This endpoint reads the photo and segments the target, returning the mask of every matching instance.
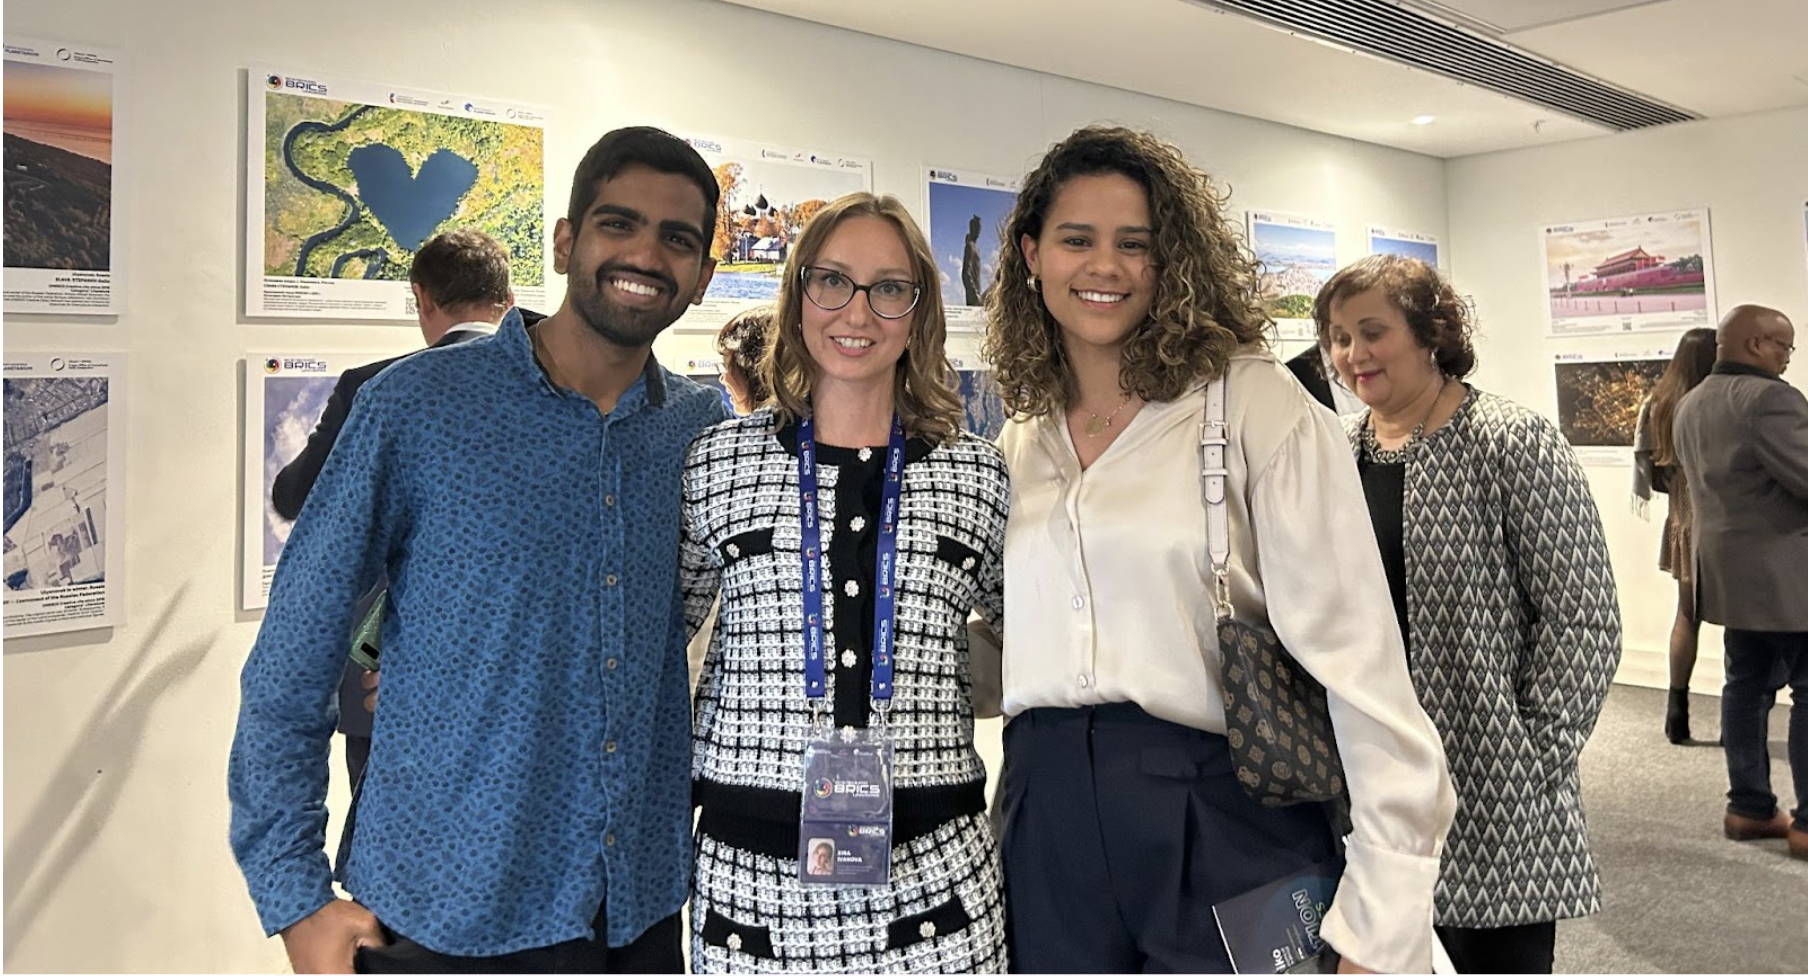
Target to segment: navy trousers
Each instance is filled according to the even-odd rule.
[[[360,948],[355,952],[355,971],[359,973],[453,973],[492,974],[519,973],[588,974],[626,973],[647,974],[683,974],[681,912],[663,919],[626,946],[610,948],[600,934],[606,930],[606,914],[600,910],[594,923],[597,938],[573,940],[543,948],[524,950],[494,957],[460,957],[435,952],[383,926],[383,935],[390,941],[387,946]]]
[[[1248,797],[1237,783],[1225,738],[1157,719],[1128,703],[1077,709],[1033,709],[1006,724],[1002,847],[1010,954],[1014,971],[1030,973],[1230,972],[1229,961],[1212,912],[1212,905],[1314,864],[1337,861],[1341,856],[1323,805],[1266,808]]]
[[[1728,628],[1725,632],[1725,680],[1722,696],[1722,739],[1729,777],[1728,812],[1761,820],[1775,816],[1779,801],[1772,789],[1767,725],[1777,690],[1788,684],[1793,696],[1787,747],[1795,791],[1794,826],[1808,831],[1808,633],[1750,631]]]

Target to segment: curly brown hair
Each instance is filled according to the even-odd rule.
[[[1319,291],[1312,308],[1320,349],[1329,349],[1331,308],[1348,298],[1378,288],[1403,314],[1418,346],[1434,352],[1438,366],[1447,377],[1464,379],[1477,366],[1473,340],[1473,308],[1434,267],[1419,259],[1389,254],[1368,256],[1338,271]]]
[[[813,216],[795,242],[783,271],[771,347],[759,371],[771,391],[775,412],[782,422],[793,423],[810,412],[809,397],[819,370],[804,341],[801,327],[804,298],[802,271],[815,261],[831,234],[844,219],[873,216],[887,221],[896,229],[908,252],[913,279],[921,288],[905,349],[896,368],[893,402],[908,434],[938,443],[960,435],[963,407],[956,390],[958,377],[946,354],[946,322],[939,275],[928,240],[900,201],[895,196],[855,192],[830,202]]]
[[[1225,211],[1227,196],[1206,173],[1189,165],[1179,149],[1149,133],[1120,127],[1088,126],[1055,144],[1025,179],[1006,227],[997,276],[984,301],[990,324],[984,346],[1000,395],[1012,414],[1035,417],[1066,408],[1076,393],[1060,327],[1030,283],[1030,270],[1022,249],[1023,239],[1040,240],[1047,215],[1065,182],[1077,176],[1119,174],[1139,184],[1147,195],[1154,229],[1151,254],[1157,278],[1148,317],[1128,338],[1121,354],[1120,385],[1123,391],[1151,401],[1174,401],[1196,380],[1220,375],[1232,353],[1240,346],[1262,339],[1270,323],[1261,305],[1254,260]]]
[[[756,408],[771,400],[771,390],[763,374],[761,363],[765,359],[776,311],[774,304],[767,303],[748,308],[731,317],[718,332],[716,347],[724,376],[732,373],[743,386],[748,404]]]

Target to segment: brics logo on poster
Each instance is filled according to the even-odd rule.
[[[815,796],[819,798],[827,798],[833,795],[835,791],[835,785],[832,779],[826,777],[819,780],[814,789]]]
[[[309,373],[324,373],[328,371],[328,363],[325,359],[298,357],[268,358],[262,363],[266,374],[275,374],[286,371],[297,371]]]
[[[266,78],[267,87],[272,90],[279,90],[288,89],[315,95],[328,95],[328,87],[320,83],[304,79],[270,74]]]

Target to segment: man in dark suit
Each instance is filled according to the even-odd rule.
[[[449,346],[491,335],[513,302],[507,253],[498,242],[478,231],[461,229],[443,233],[426,242],[415,255],[409,274],[420,328],[428,348]],[[360,386],[403,357],[393,357],[344,371],[303,451],[277,474],[272,490],[272,506],[281,517],[296,519],[349,414]],[[371,717],[363,706],[362,669],[348,662],[340,693],[340,730],[346,737],[346,769],[354,790],[360,779],[370,751]],[[361,619],[383,589],[381,584],[359,601],[357,620]],[[544,316],[522,309],[523,320],[530,325]]]
[[[1693,497],[1696,595],[1700,618],[1726,627],[1722,729],[1730,786],[1723,830],[1733,841],[1787,836],[1790,854],[1808,859],[1808,598],[1801,567],[1808,564],[1808,398],[1781,378],[1793,353],[1794,328],[1781,311],[1743,304],[1730,311],[1718,326],[1716,364],[1710,375],[1679,403],[1673,424],[1677,452]],[[1794,698],[1787,742],[1797,801],[1792,818],[1781,811],[1771,787],[1766,728],[1777,690],[1787,683]]]

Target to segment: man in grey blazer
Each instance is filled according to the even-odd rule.
[[[1719,323],[1717,362],[1711,374],[1679,404],[1674,421],[1674,442],[1695,503],[1694,539],[1697,605],[1700,618],[1726,627],[1722,730],[1730,784],[1724,830],[1733,841],[1786,836],[1791,855],[1808,859],[1808,574],[1808,398],[1781,378],[1794,349],[1794,328],[1787,317],[1773,309],[1741,304]],[[1787,683],[1793,691],[1788,747],[1796,794],[1793,819],[1780,810],[1771,786],[1766,728],[1777,690]]]

